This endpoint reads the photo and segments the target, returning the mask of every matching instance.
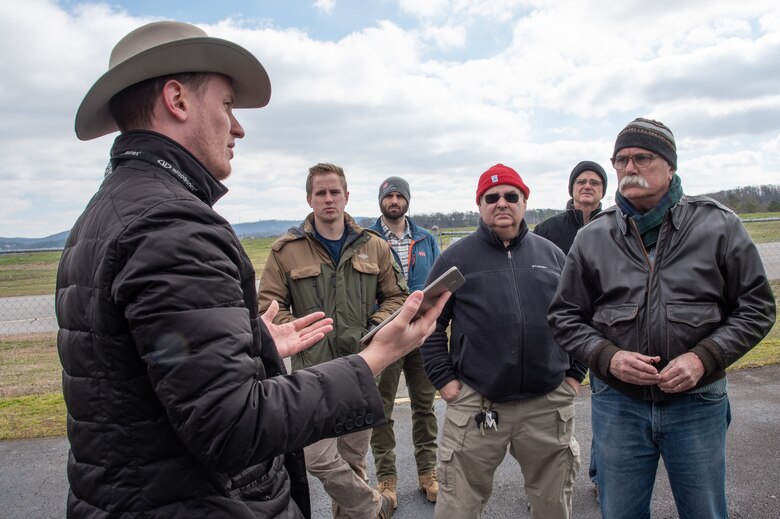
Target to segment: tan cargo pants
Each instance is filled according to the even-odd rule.
[[[491,494],[495,470],[505,457],[507,449],[520,465],[533,517],[537,519],[571,519],[571,504],[574,480],[580,465],[579,447],[573,436],[574,426],[574,389],[564,382],[548,395],[525,400],[493,404],[492,408],[499,416],[497,430],[487,429],[482,433],[474,418],[483,406],[482,397],[467,385],[463,385],[458,397],[447,405],[444,427],[440,444],[438,469],[439,491],[435,512],[435,519],[472,519],[480,517],[483,509]],[[490,402],[485,400],[484,405],[489,406]]]
[[[333,518],[338,519],[374,519],[380,510],[380,494],[367,484],[366,459],[372,429],[368,429],[339,437],[321,440],[304,448],[307,469],[310,474],[321,481],[326,492],[332,499]]]

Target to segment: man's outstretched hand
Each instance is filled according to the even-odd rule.
[[[325,318],[324,312],[315,312],[285,324],[277,325],[272,322],[279,309],[278,301],[273,300],[265,313],[261,317],[272,336],[280,356],[284,359],[308,348],[323,339],[326,334],[333,330],[331,318]]]

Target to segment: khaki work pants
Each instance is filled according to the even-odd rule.
[[[510,454],[519,462],[525,483],[525,490],[535,519],[571,519],[573,484],[580,465],[579,447],[573,436],[575,391],[564,381],[560,386],[546,395],[525,400],[493,404],[492,409],[499,414],[497,429],[486,429],[483,435],[474,418],[483,406],[482,397],[465,384],[456,399],[447,405],[444,428],[439,448],[439,463],[438,468],[439,492],[435,510],[435,519],[472,519],[481,517],[482,511],[491,494],[495,470],[505,457],[508,446]],[[484,405],[488,407],[491,403],[485,400]]]
[[[381,495],[367,484],[366,459],[372,429],[368,429],[339,437],[324,439],[304,448],[307,469],[310,474],[321,481],[326,492],[332,499],[333,518],[338,519],[371,519],[379,515]]]

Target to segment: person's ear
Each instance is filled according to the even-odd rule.
[[[187,119],[189,106],[189,96],[191,93],[183,84],[176,80],[171,79],[165,83],[162,89],[162,104],[166,113],[178,120],[183,122]]]

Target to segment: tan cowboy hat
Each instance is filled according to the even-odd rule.
[[[144,80],[167,75],[188,72],[211,72],[223,74],[231,78],[235,94],[235,108],[255,108],[264,106],[269,102],[271,90],[269,78],[261,63],[248,51],[242,47],[226,40],[210,37],[201,29],[191,24],[172,21],[161,21],[147,24],[132,31],[118,42],[111,53],[108,71],[99,78],[85,96],[76,114],[75,131],[80,140],[89,140],[119,130],[108,108],[109,100],[124,88]]]

